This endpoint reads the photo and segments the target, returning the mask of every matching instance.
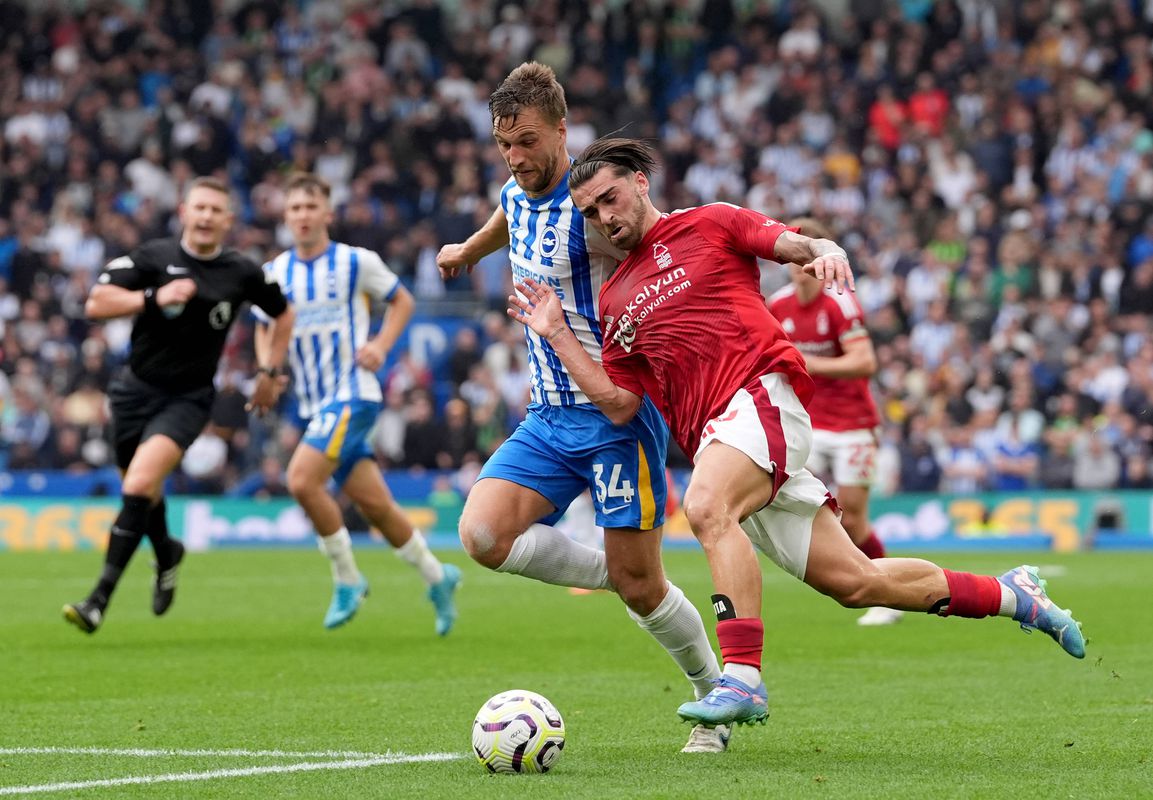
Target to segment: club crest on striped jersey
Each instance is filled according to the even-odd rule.
[[[672,264],[672,257],[667,246],[660,242],[653,244],[653,257],[657,267],[660,271],[669,268]]]
[[[539,240],[538,250],[541,256],[547,258],[551,258],[557,254],[560,249],[561,239],[560,235],[555,225],[549,224],[545,228]]]

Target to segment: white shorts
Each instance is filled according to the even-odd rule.
[[[814,474],[831,479],[837,487],[869,487],[874,483],[876,458],[878,447],[876,433],[871,429],[862,429],[843,431],[831,431],[814,429],[812,439],[812,448],[806,466]]]
[[[805,468],[812,442],[811,420],[785,376],[776,372],[761,377],[759,386],[752,392],[742,389],[737,392],[724,412],[706,425],[696,455],[714,440],[740,450],[774,478],[774,495],[769,504],[742,521],[741,526],[753,543],[775,563],[800,580],[804,578],[811,539],[813,519],[821,506],[833,501],[824,484]]]
[[[772,502],[741,522],[741,526],[755,546],[785,571],[803,581],[807,567],[807,559],[811,543],[814,518],[821,507],[828,503],[834,512],[838,511],[836,503],[823,483],[805,468],[799,474],[790,476],[783,484]]]

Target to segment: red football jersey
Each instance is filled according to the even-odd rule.
[[[869,336],[864,324],[863,312],[855,296],[850,293],[838,294],[823,291],[809,304],[801,304],[794,287],[790,284],[777,291],[770,299],[769,308],[801,353],[832,358],[845,354],[843,343],[856,338]],[[880,425],[880,416],[872,395],[868,378],[832,378],[812,376],[820,401],[808,409],[814,429],[833,431],[869,429]]]
[[[801,355],[766,306],[760,291],[757,257],[772,258],[777,237],[788,228],[783,224],[754,211],[718,203],[663,215],[602,288],[599,300],[603,333],[603,366],[616,384],[639,395],[648,392],[668,422],[674,438],[690,459],[694,454],[707,421],[723,412],[736,392],[768,373],[785,373],[802,403],[807,405],[814,389]]]

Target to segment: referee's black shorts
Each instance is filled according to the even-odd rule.
[[[111,383],[108,390],[112,420],[112,433],[118,468],[127,469],[140,443],[153,435],[162,434],[172,439],[185,451],[202,431],[208,421],[215,395],[215,388],[210,386],[183,392],[170,392],[143,381],[126,368]]]

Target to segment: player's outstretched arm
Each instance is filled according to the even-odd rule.
[[[524,296],[510,295],[508,313],[510,317],[526,325],[549,342],[571,376],[580,388],[615,425],[626,424],[634,417],[641,404],[641,397],[616,385],[601,365],[594,362],[565,321],[560,301],[555,292],[546,285],[528,279],[515,287]]]
[[[356,360],[358,365],[375,373],[383,366],[388,354],[409,322],[414,312],[415,302],[411,293],[402,286],[398,286],[390,301],[379,333],[357,351]]]
[[[507,223],[503,210],[498,207],[482,228],[471,235],[465,242],[443,245],[437,256],[437,265],[442,278],[446,280],[457,277],[462,269],[466,269],[470,274],[477,262],[482,258],[509,244],[509,237]]]
[[[777,238],[773,258],[782,263],[793,263],[800,264],[805,272],[823,282],[825,290],[836,287],[838,293],[843,295],[845,288],[855,292],[855,281],[847,254],[836,242],[828,239],[816,239],[787,230]]]

